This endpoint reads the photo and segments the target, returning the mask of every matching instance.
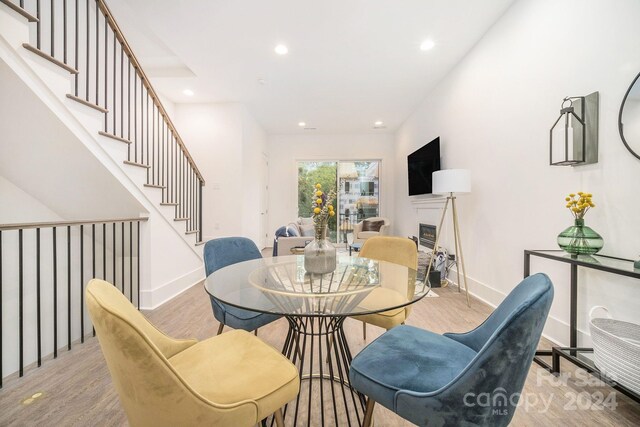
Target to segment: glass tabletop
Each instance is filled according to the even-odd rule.
[[[589,268],[607,271],[627,276],[640,278],[640,269],[634,268],[634,261],[600,254],[588,255],[572,255],[560,250],[527,250],[528,253],[535,256],[543,257],[560,261],[575,264]]]
[[[206,291],[212,296],[224,303],[240,308],[259,312],[283,315],[304,316],[340,316],[359,315],[384,311],[398,310],[423,298],[429,291],[429,287],[424,283],[416,280],[417,271],[401,265],[359,257],[339,256],[336,271],[326,274],[310,274],[304,270],[304,256],[280,256],[271,258],[263,258],[234,264],[218,270],[207,277],[205,284]]]

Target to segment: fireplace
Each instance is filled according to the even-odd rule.
[[[434,249],[436,238],[436,226],[427,224],[419,223],[419,241],[420,245],[427,247],[431,249]]]

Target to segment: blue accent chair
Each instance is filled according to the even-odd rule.
[[[253,241],[243,237],[229,237],[210,240],[205,244],[204,253],[205,270],[207,276],[224,267],[241,262],[262,258],[261,253]],[[211,296],[211,303],[215,319],[220,322],[218,334],[222,332],[225,324],[235,329],[241,329],[247,331],[255,331],[257,336],[257,329],[280,318],[280,316],[256,312],[239,308],[225,304]]]
[[[437,334],[410,326],[399,326],[388,331],[361,351],[352,362],[349,374],[350,382],[354,388],[368,397],[364,426],[370,425],[375,401],[419,426],[447,426],[451,425],[480,426],[507,426],[512,419],[553,299],[553,286],[546,274],[537,274],[524,279],[482,324],[470,332]]]

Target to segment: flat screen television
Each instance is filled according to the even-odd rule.
[[[408,155],[407,159],[408,167],[408,180],[409,196],[428,194],[432,194],[432,172],[440,170],[440,139],[438,137],[414,152]]]

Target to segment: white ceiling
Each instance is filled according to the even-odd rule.
[[[473,46],[514,0],[196,0],[187,1],[162,0],[110,0],[108,4],[157,90],[175,103],[239,102],[245,104],[268,133],[277,134],[309,132],[326,133],[356,133],[373,132],[373,123],[379,119],[387,127],[376,132],[394,131],[435,85]],[[424,52],[418,48],[424,39],[432,39],[436,44],[432,50]],[[282,57],[273,52],[279,42],[289,47],[289,53]],[[302,120],[316,131],[302,130],[296,125]],[[196,94],[190,98],[181,92],[188,87]]]

